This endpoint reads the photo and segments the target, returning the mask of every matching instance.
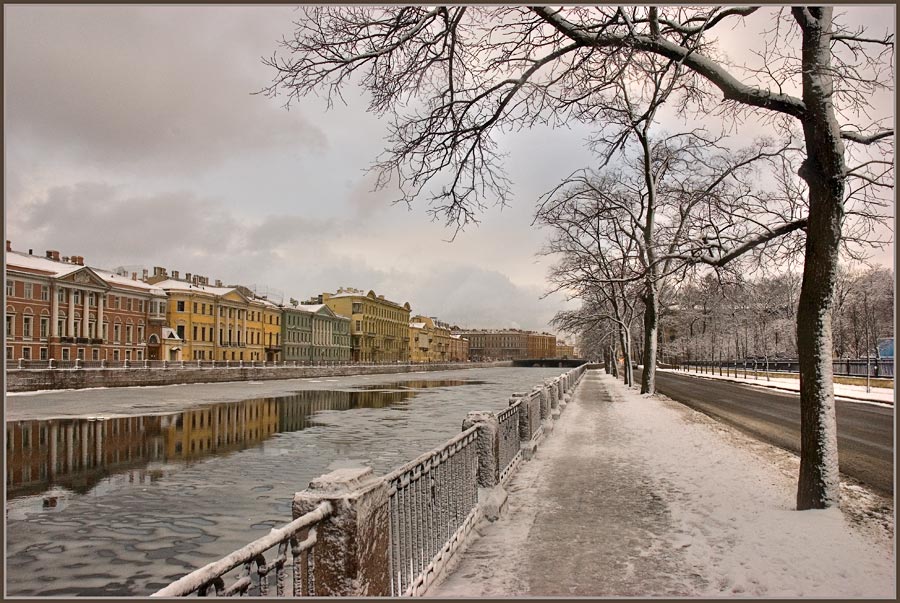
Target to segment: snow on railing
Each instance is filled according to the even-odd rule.
[[[500,473],[499,478],[501,484],[505,482],[511,474],[522,457],[521,452],[519,432],[520,410],[522,406],[522,400],[518,399],[497,415],[499,427],[498,431],[499,443],[499,457],[498,461]]]
[[[275,596],[315,596],[312,563],[314,558],[313,549],[316,543],[316,526],[333,514],[332,504],[325,500],[317,509],[298,518],[280,528],[273,528],[270,533],[233,552],[229,555],[194,571],[156,592],[151,596],[174,597],[186,596],[196,593],[199,597],[207,596],[210,587],[214,588],[215,596],[249,595],[268,596],[274,581]],[[231,586],[226,587],[224,578],[230,572],[243,564],[243,571]],[[286,592],[288,547],[291,553],[291,575],[290,592]],[[279,547],[273,560],[267,561],[264,554],[275,546]]]
[[[478,458],[476,443],[478,427],[473,425],[441,446],[417,458],[385,476],[389,488],[390,578],[392,596],[415,594],[442,560],[450,557],[475,521],[477,509],[477,480]]]

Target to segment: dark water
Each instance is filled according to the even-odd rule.
[[[187,572],[220,557],[290,520],[292,495],[317,476],[339,467],[367,465],[382,474],[454,436],[468,410],[498,410],[505,407],[509,395],[560,373],[560,369],[522,369],[478,369],[461,371],[467,378],[397,380],[395,375],[384,375],[385,382],[358,384],[351,378],[332,380],[329,390],[304,390],[285,395],[190,407],[187,403],[184,410],[99,419],[89,417],[7,422],[7,593],[16,596],[86,595],[132,596],[149,594]],[[161,390],[147,390],[131,407],[152,409]]]

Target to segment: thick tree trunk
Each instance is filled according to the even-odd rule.
[[[644,314],[643,371],[641,385],[641,393],[656,393],[655,380],[657,357],[658,335],[658,300],[655,283],[649,283],[644,298],[645,309]]]
[[[617,363],[617,359],[615,351],[615,345],[614,343],[609,346],[610,359],[610,363],[612,368],[611,374],[617,379],[619,376]]]
[[[793,12],[803,31],[803,98],[806,108],[803,120],[807,157],[799,173],[809,185],[809,211],[804,268],[797,318],[797,336],[800,371],[801,425],[801,458],[797,497],[797,509],[825,508],[838,505],[840,501],[836,426],[832,371],[831,305],[838,269],[838,260],[844,209],[844,151],[831,100],[833,85],[830,69],[831,7],[804,8],[794,7]]]

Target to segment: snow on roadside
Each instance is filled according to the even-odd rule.
[[[709,373],[696,373],[671,369],[656,369],[662,372],[666,372],[693,377],[731,381],[751,385],[795,391],[799,391],[799,379],[779,377],[771,377],[768,381],[763,375],[756,379],[752,377],[739,377]],[[872,387],[870,392],[865,391],[865,386],[834,383],[835,396],[858,402],[865,400],[893,406],[895,398],[894,389]]]
[[[684,549],[686,559],[710,586],[701,596],[789,596],[889,597],[895,594],[892,505],[855,484],[845,484],[844,512],[838,509],[799,512],[795,510],[796,456],[758,441],[663,396],[642,396],[606,376],[602,377],[619,401],[615,410],[643,444],[637,453],[656,470],[660,495],[667,502],[674,525],[665,547]]]

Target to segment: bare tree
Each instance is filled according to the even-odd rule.
[[[505,204],[509,190],[495,136],[499,130],[575,119],[593,123],[596,99],[605,94],[623,64],[639,54],[654,54],[677,62],[692,79],[681,97],[684,108],[737,116],[749,111],[770,117],[776,126],[792,121],[802,128],[806,155],[800,173],[808,188],[809,207],[803,283],[799,303],[797,331],[801,368],[801,462],[797,501],[798,509],[839,505],[839,480],[831,362],[830,315],[847,194],[855,191],[851,180],[880,188],[894,161],[879,156],[848,166],[855,153],[844,145],[890,145],[894,132],[867,116],[872,93],[890,84],[892,36],[874,37],[863,31],[849,31],[834,24],[832,7],[793,7],[779,11],[754,7],[674,8],[650,7],[509,7],[491,8],[414,6],[386,8],[307,8],[292,38],[283,41],[289,56],[266,60],[277,72],[269,94],[287,90],[288,100],[323,90],[331,100],[347,82],[359,82],[371,95],[370,110],[394,116],[388,151],[376,164],[383,184],[395,179],[406,202],[426,194],[432,198],[431,212],[458,227],[475,218],[488,198]],[[734,68],[717,53],[715,37],[721,29],[758,12],[773,24],[756,49],[762,59],[756,68]],[[714,107],[713,91],[722,93]]]

